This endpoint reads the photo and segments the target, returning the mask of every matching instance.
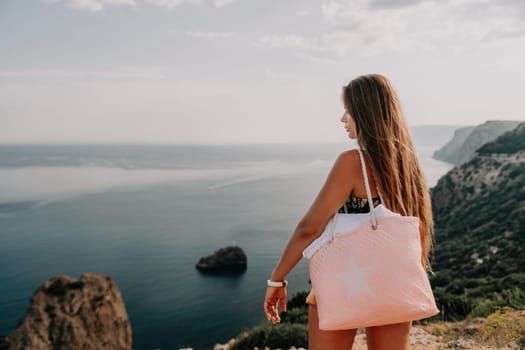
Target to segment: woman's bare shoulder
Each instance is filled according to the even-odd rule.
[[[343,163],[349,167],[354,168],[358,166],[359,166],[360,160],[359,154],[357,149],[349,149],[351,150],[347,150],[340,153],[337,159],[337,161],[339,161]]]
[[[332,169],[332,172],[335,178],[341,179],[343,181],[348,185],[350,185],[350,190],[353,186],[352,181],[353,175],[360,171],[360,161],[359,154],[357,149],[351,149],[342,152],[339,154]]]

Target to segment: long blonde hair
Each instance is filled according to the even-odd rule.
[[[384,76],[377,74],[371,74],[358,77],[344,86],[342,96],[345,107],[355,121],[357,142],[369,157],[376,177],[376,182],[384,201],[384,205],[391,210],[407,216],[417,216],[420,220],[420,237],[422,249],[421,263],[427,271],[432,272],[429,259],[429,253],[433,248],[433,222],[429,189],[427,188],[425,176],[422,171],[412,139],[404,117],[399,98],[390,81]]]

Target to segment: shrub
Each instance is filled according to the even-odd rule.
[[[433,322],[435,323],[430,323],[424,326],[423,327],[425,331],[435,336],[441,337],[442,341],[446,342],[458,339],[462,334],[459,333],[457,327],[453,327],[451,323],[445,322]]]
[[[485,317],[488,315],[492,313],[499,307],[495,301],[490,299],[479,299],[475,304],[471,313],[470,316],[475,317]]]
[[[525,308],[525,294],[520,288],[516,287],[512,289],[506,289],[500,292],[496,292],[491,295],[489,299],[478,299],[474,304],[474,306],[470,316],[477,317],[487,317],[487,315],[491,314],[503,307],[508,307],[516,309],[521,309]]]
[[[509,174],[509,178],[513,179],[522,174],[522,169],[518,168],[514,168]]]
[[[451,276],[450,271],[446,270],[442,270],[444,271],[437,271],[435,277],[431,278],[431,282],[434,287],[443,287],[448,285],[451,281]]]
[[[305,324],[305,326],[308,322],[308,308],[306,307],[296,307],[289,310],[280,314],[282,323],[294,323]]]
[[[480,327],[480,337],[490,345],[500,347],[511,342],[520,343],[525,335],[525,319],[508,307],[502,307],[487,317],[486,322]]]
[[[249,331],[242,334],[236,338],[236,341],[230,350],[243,350],[252,349],[256,347],[263,349],[267,347],[274,349],[275,348],[288,349],[293,346],[306,348],[308,345],[308,333],[307,326],[302,324],[288,323],[283,323],[281,324],[267,324],[255,327]]]
[[[444,290],[438,287],[434,292],[435,298],[439,309],[441,310],[443,319],[449,321],[456,321],[464,319],[472,310],[471,302],[467,296],[463,295],[459,296],[451,294],[447,294]]]
[[[290,310],[297,307],[301,307],[300,308],[309,306],[305,303],[305,301],[307,296],[309,292],[307,291],[303,291],[295,294],[287,303],[287,310]]]
[[[303,291],[295,294],[287,303],[287,312],[281,312],[280,315],[282,323],[294,323],[307,324],[308,320],[308,304],[306,304],[305,300],[309,292],[307,291]]]

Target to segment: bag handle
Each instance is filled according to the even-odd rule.
[[[365,161],[364,158],[361,148],[357,148],[360,157],[362,172],[363,175],[366,192],[371,215],[372,227],[373,230],[376,230],[378,227],[377,218],[375,214],[375,209],[373,203],[370,187],[367,174]],[[381,201],[383,201],[380,193],[378,188],[377,187],[378,194],[380,197]]]
[[[369,183],[363,154],[361,148],[357,148],[359,154],[364,182],[371,215],[372,229],[375,230],[378,228],[377,218],[375,214],[373,202]],[[329,238],[330,243],[333,241],[335,234],[336,223],[338,215],[337,211],[333,216],[333,220],[332,220],[330,229]],[[381,203],[384,203],[382,196],[376,183],[376,187]]]

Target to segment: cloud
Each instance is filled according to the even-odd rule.
[[[161,7],[163,7],[171,10],[172,9],[180,6],[184,4],[200,4],[203,2],[200,0],[143,0],[147,3]]]
[[[409,6],[417,4],[427,0],[370,0],[369,5],[369,7],[374,8],[396,8]]]
[[[213,32],[209,31],[205,32],[201,31],[189,31],[191,32],[186,32],[186,35],[197,38],[214,39],[222,39],[229,38],[233,36],[233,32]]]
[[[47,3],[55,4],[59,3],[63,3],[67,7],[78,10],[84,10],[92,12],[97,12],[103,10],[107,6],[125,6],[136,7],[136,4],[134,0],[46,0]]]
[[[509,26],[511,27],[502,27],[489,32],[484,36],[481,39],[482,42],[489,42],[495,40],[507,38],[514,38],[521,37],[525,35],[525,28],[521,27],[515,27]]]
[[[322,50],[319,44],[319,39],[314,37],[308,37],[300,35],[294,34],[290,34],[288,35],[266,35],[261,37],[258,42],[258,45],[263,47],[278,48],[282,49],[285,48],[291,49],[310,50],[318,51]]]
[[[373,36],[401,40],[408,37],[413,45],[426,41],[434,44],[447,43],[459,43],[478,42],[491,32],[498,33],[518,32],[520,28],[525,28],[525,22],[516,15],[516,10],[520,8],[521,3],[515,0],[509,0],[505,3],[485,0],[481,5],[479,0],[453,0],[447,1],[425,0],[400,0],[396,1],[378,0],[328,0],[323,6],[323,15],[327,23],[336,29],[344,29],[348,31],[355,31],[361,34],[367,33]]]
[[[101,0],[102,3],[109,5],[124,5],[135,6],[136,4],[134,0]]]
[[[159,67],[146,67],[124,66],[119,66],[112,70],[101,70],[97,71],[93,70],[85,71],[46,70],[30,70],[8,71],[0,71],[0,80],[5,79],[54,80],[120,80],[124,79],[143,80],[162,80],[166,79],[166,76]]]
[[[310,56],[312,61],[326,62],[343,60],[358,51],[363,55],[374,55],[381,52],[406,53],[433,52],[441,48],[453,50],[466,50],[470,47],[497,40],[517,38],[525,35],[525,5],[519,0],[506,0],[499,2],[484,0],[482,5],[479,0],[451,0],[447,1],[427,0],[325,0],[321,9],[324,20],[328,27],[326,31],[310,36],[291,34],[267,34],[258,39],[258,46],[275,49],[293,49],[301,58]]]
[[[299,17],[304,17],[309,15],[310,13],[309,11],[305,10],[299,10],[301,11],[297,11],[296,14]]]
[[[171,10],[172,9],[180,6],[184,4],[200,5],[205,4],[209,4],[217,8],[221,8],[233,4],[236,0],[143,0],[147,3],[161,7],[163,7]]]
[[[136,9],[137,3],[133,0],[44,0],[45,2],[53,4],[63,4],[69,8],[93,12],[98,12],[103,10],[109,6],[130,6]],[[152,5],[165,8],[169,10],[173,9],[185,4],[196,5],[201,5],[204,3],[210,4],[216,8],[221,8],[230,5],[238,0],[143,0],[143,2]]]
[[[215,7],[219,8],[224,7],[231,4],[237,0],[213,0],[213,3]]]
[[[320,65],[333,65],[338,63],[342,62],[338,59],[331,58],[326,55],[319,55],[312,53],[299,53],[298,56],[303,59],[312,63]]]
[[[276,81],[296,83],[304,83],[312,80],[308,77],[300,74],[293,73],[280,71],[276,71],[269,69],[265,70],[265,75],[266,79]]]

